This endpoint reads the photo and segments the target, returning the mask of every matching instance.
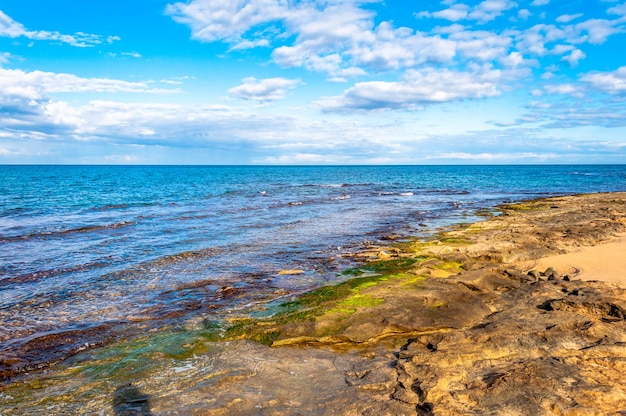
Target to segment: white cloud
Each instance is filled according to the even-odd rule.
[[[493,20],[499,16],[505,11],[518,6],[516,2],[509,0],[484,0],[475,7],[473,9],[469,15],[468,18],[484,23]]]
[[[603,19],[591,19],[578,24],[574,27],[582,33],[587,33],[586,41],[592,44],[601,44],[605,42],[610,35],[624,32],[624,28],[619,26],[618,25],[619,21],[614,21]]]
[[[120,163],[124,164],[139,163],[145,160],[133,155],[108,155],[103,158],[105,160],[112,163]]]
[[[142,56],[140,53],[136,52],[122,52],[121,55],[130,57],[138,59],[142,58]]]
[[[267,39],[258,39],[256,40],[243,40],[229,48],[229,51],[233,51],[240,50],[250,49],[258,47],[268,47],[271,45]]]
[[[550,0],[534,0],[531,4],[531,6],[541,6],[546,5],[550,3]]]
[[[443,38],[437,35],[429,36],[422,32],[413,33],[404,29],[393,29],[389,23],[383,22],[376,28],[368,42],[359,43],[345,53],[351,56],[354,64],[364,66],[378,71],[383,70],[410,68],[420,64],[429,63],[448,63],[457,55],[457,43]]]
[[[469,13],[470,8],[467,4],[452,4],[450,8],[435,12],[420,12],[416,14],[416,17],[433,17],[447,20],[455,22],[466,19]]]
[[[500,61],[505,67],[510,68],[515,68],[527,66],[537,66],[538,62],[533,59],[525,59],[521,53],[517,52],[511,52],[510,54],[500,59]]]
[[[273,78],[258,80],[254,77],[244,78],[242,85],[229,89],[228,92],[231,96],[242,99],[263,102],[273,101],[285,98],[286,90],[295,88],[301,81],[297,79]]]
[[[443,19],[455,22],[462,20],[476,20],[483,23],[493,20],[499,16],[505,11],[515,7],[519,4],[510,0],[484,0],[476,6],[472,7],[462,3],[452,3],[449,8],[434,12],[422,12],[416,13],[416,17],[431,17]]]
[[[581,88],[575,85],[571,84],[560,84],[558,85],[549,85],[545,87],[546,92],[553,94],[559,94],[575,96],[582,96]]]
[[[395,27],[391,21],[382,21],[375,26],[375,12],[361,7],[367,0],[289,2],[285,0],[238,0],[231,2],[219,0],[192,0],[188,3],[176,3],[168,6],[167,11],[177,21],[190,26],[193,38],[203,41],[223,41],[231,44],[229,51],[258,47],[269,47],[274,40],[282,42],[270,53],[273,61],[283,67],[301,67],[310,71],[326,73],[330,81],[345,82],[351,77],[390,71],[433,68],[442,65],[450,68],[475,63],[505,64],[509,68],[522,65],[519,57],[524,57],[526,66],[537,65],[537,58],[555,54],[574,67],[585,55],[577,45],[584,43],[602,43],[610,36],[623,30],[617,20],[592,19],[573,25],[539,24],[526,29],[488,30],[474,30],[455,24],[425,32],[406,27]],[[485,24],[519,5],[511,0],[485,0],[472,7],[462,3],[443,1],[449,7],[441,11],[416,13],[417,17],[437,17],[453,21],[473,19]],[[563,14],[559,19],[564,22],[581,16]],[[526,8],[517,15],[529,17],[530,13]],[[534,1],[533,5],[542,5],[548,2]]]
[[[611,72],[597,72],[584,75],[581,80],[586,83],[591,87],[595,89],[609,94],[618,95],[626,95],[626,66],[623,66],[616,70]]]
[[[325,111],[336,111],[340,112],[358,110],[370,110],[404,108],[413,108],[417,106],[429,104],[497,96],[500,92],[497,87],[503,76],[500,70],[490,70],[470,72],[463,72],[451,71],[446,69],[440,70],[429,69],[421,72],[413,70],[408,71],[400,82],[388,82],[378,81],[358,83],[345,91],[342,95],[334,97],[327,97],[319,101],[320,108]]]
[[[96,126],[106,124],[108,119],[106,113],[94,113],[93,119],[86,118],[83,110],[72,106],[65,102],[52,99],[51,96],[58,93],[166,93],[179,92],[175,89],[157,89],[149,87],[147,83],[125,81],[101,78],[83,78],[70,74],[61,74],[38,71],[29,72],[0,68],[0,125],[14,130],[34,132],[46,134],[59,133],[68,134],[72,132],[79,134],[97,128]],[[111,123],[123,125],[124,114],[118,114]]]
[[[363,69],[356,67],[349,67],[339,71],[336,76],[329,78],[329,81],[334,82],[347,82],[348,78],[352,78],[366,75],[366,73]]]
[[[290,33],[298,34],[292,47],[285,45],[274,50],[272,56],[276,62],[283,66],[304,67],[310,70],[326,72],[334,76],[343,69],[344,55],[350,54],[350,50],[361,44],[370,44],[376,40],[376,34],[372,33],[373,21],[373,13],[357,7],[351,2],[335,4],[331,3],[321,10],[309,7],[303,7],[292,12],[285,21]],[[354,66],[348,63],[348,67]]]
[[[557,44],[549,52],[554,55],[563,55],[568,52],[572,51],[577,48],[572,45]]]
[[[27,72],[20,70],[15,70],[0,68],[0,93],[4,95],[18,95],[32,99],[37,99],[47,94],[58,93],[74,93],[95,92],[100,93],[104,92],[111,93],[125,92],[130,93],[179,93],[179,89],[161,89],[151,88],[146,82],[133,82],[104,78],[83,78],[72,74],[37,71]]]
[[[583,22],[573,25],[556,26],[551,24],[537,24],[523,31],[518,32],[515,36],[516,44],[517,49],[521,52],[538,56],[543,56],[549,53],[559,55],[578,49],[574,46],[584,43],[597,44],[604,43],[609,36],[624,32],[624,28],[620,24],[618,20],[590,19]],[[572,52],[569,56],[562,58],[566,61],[575,66],[580,59],[584,57],[583,52]],[[550,50],[550,45],[557,42],[559,43]]]
[[[469,60],[489,61],[493,61],[506,56],[508,51],[512,44],[512,39],[507,36],[503,36],[487,31],[462,31],[450,35],[448,39],[456,42],[456,48],[460,54]]]
[[[78,32],[73,35],[62,34],[56,31],[42,31],[44,30],[34,31],[28,30],[20,23],[15,21],[0,10],[0,36],[12,38],[25,37],[32,40],[41,40],[54,41],[68,44],[77,47],[88,47],[103,44],[109,44],[121,39],[116,36],[111,36],[105,37],[98,35]]]
[[[372,71],[404,70],[424,65],[450,63],[459,58],[483,61],[495,61],[510,54],[511,37],[485,31],[469,31],[460,26],[445,37],[444,31],[439,34],[431,34],[404,27],[395,28],[391,22],[383,21],[374,28],[374,12],[359,7],[359,1],[318,3],[308,2],[297,5],[265,0],[240,1],[227,4],[211,0],[194,0],[188,4],[177,3],[167,8],[176,20],[191,26],[193,38],[205,41],[221,40],[232,43],[230,51],[257,46],[269,46],[269,40],[262,38],[243,38],[256,25],[275,23],[282,25],[275,36],[294,35],[293,40],[274,49],[271,55],[274,61],[284,67],[302,67],[311,71],[327,73],[332,81],[344,81],[351,76],[360,76]],[[517,3],[507,0],[485,0],[472,9],[476,19],[488,20]],[[263,4],[268,4],[268,10],[254,15],[243,13],[244,9],[256,10]],[[223,15],[225,21],[237,23],[216,27],[214,20]],[[450,10],[460,12],[463,6],[453,5]],[[245,18],[237,19],[242,13]],[[346,74],[347,69],[351,71],[351,75]]]
[[[556,18],[556,22],[563,23],[567,23],[574,20],[579,18],[583,16],[582,12],[577,14],[572,14],[574,15],[569,14],[565,14],[560,16]]]
[[[180,2],[167,5],[166,14],[170,15],[176,22],[188,25],[192,30],[192,37],[197,40],[206,41],[226,40],[238,42],[246,32],[256,25],[284,19],[288,13],[288,3],[283,0],[193,0],[187,3]]]
[[[335,164],[345,162],[350,156],[344,156],[329,154],[328,155],[311,153],[297,153],[292,155],[268,156],[262,159],[254,160],[253,163],[274,164]]]
[[[626,3],[625,3],[609,8],[606,13],[619,15],[623,16],[626,16]]]
[[[488,152],[482,153],[454,152],[450,152],[448,153],[441,153],[427,157],[430,159],[449,159],[483,161],[495,161],[510,160],[533,159],[552,158],[556,158],[557,154],[549,155],[529,152],[513,153],[492,153]]]
[[[571,67],[576,67],[581,59],[585,59],[586,55],[584,52],[579,49],[573,49],[570,54],[560,59],[564,61],[568,62]]]

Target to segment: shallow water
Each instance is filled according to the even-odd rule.
[[[505,202],[551,195],[626,190],[626,166],[619,166],[313,167],[35,166],[0,166],[0,356],[22,355],[27,345],[39,343],[47,348],[29,348],[29,364],[70,356],[84,344],[106,342],[108,336],[138,333],[166,321],[188,326],[207,318],[218,319],[236,310],[253,309],[255,305],[344,278],[339,273],[351,264],[340,255],[389,236],[426,235],[441,226],[476,219],[476,212]],[[283,269],[301,269],[305,273],[294,275],[278,274]],[[57,349],[62,342],[67,348]]]

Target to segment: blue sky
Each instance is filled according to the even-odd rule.
[[[140,0],[77,1],[73,0],[0,0],[0,164],[25,163],[111,164],[437,164],[626,163],[626,2],[609,0],[525,0],[444,1],[370,0],[188,0],[182,1]]]

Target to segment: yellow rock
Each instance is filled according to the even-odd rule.
[[[305,272],[304,270],[296,269],[284,269],[286,270],[282,270],[277,274],[282,275],[293,275],[304,274]]]

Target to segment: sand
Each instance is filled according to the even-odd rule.
[[[626,287],[626,232],[606,242],[600,243],[594,246],[581,247],[571,252],[565,254],[549,256],[545,257],[533,262],[529,262],[526,266],[528,270],[532,269],[543,270],[549,267],[553,268],[563,275],[568,275],[572,278],[590,281],[601,281],[619,284]]]

